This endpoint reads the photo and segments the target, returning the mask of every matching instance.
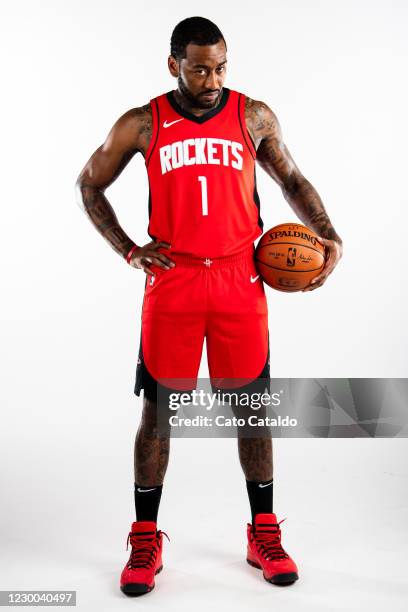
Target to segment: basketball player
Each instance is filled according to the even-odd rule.
[[[117,120],[103,145],[96,150],[80,174],[77,184],[80,203],[95,227],[125,262],[146,273],[135,390],[137,396],[144,389],[142,418],[136,435],[134,459],[136,521],[132,523],[128,538],[132,548],[129,560],[122,572],[120,584],[123,592],[130,595],[150,592],[155,584],[155,576],[162,568],[163,532],[157,529],[157,516],[169,455],[169,435],[158,434],[157,424],[157,394],[161,379],[197,379],[204,336],[206,340],[210,380],[269,380],[269,340],[267,304],[263,284],[254,264],[254,241],[263,234],[255,171],[255,161],[280,185],[284,197],[300,219],[317,233],[326,250],[325,268],[305,291],[310,291],[322,286],[342,255],[342,242],[333,227],[317,192],[297,167],[283,141],[278,119],[266,104],[224,86],[227,68],[226,41],[217,26],[206,18],[194,17],[181,21],[172,32],[168,69],[177,81],[177,88],[152,99],[148,104],[128,111]],[[238,448],[251,510],[251,522],[247,526],[247,562],[263,571],[265,580],[277,584],[292,584],[299,577],[296,565],[282,546],[280,525],[273,510],[273,475],[271,437],[249,438],[238,437]],[[149,178],[149,218],[148,233],[152,240],[143,246],[136,245],[122,228],[104,192],[118,176],[136,153],[142,153]]]

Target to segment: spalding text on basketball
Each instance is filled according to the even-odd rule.
[[[318,242],[315,237],[303,232],[290,230],[288,231],[278,231],[269,233],[270,240],[275,240],[279,238],[286,237],[299,237],[310,242],[315,246]]]

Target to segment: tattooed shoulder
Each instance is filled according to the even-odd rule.
[[[278,130],[278,122],[276,117],[272,110],[263,102],[246,97],[245,110],[245,115],[247,127],[257,146],[264,137]]]
[[[138,148],[144,156],[148,148],[152,135],[152,113],[150,103],[149,103],[139,107],[133,108],[129,113],[130,120],[134,123],[134,128],[137,134]]]

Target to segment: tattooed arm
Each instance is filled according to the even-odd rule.
[[[266,104],[247,98],[245,111],[247,128],[255,144],[258,163],[279,185],[285,198],[300,219],[319,236],[326,249],[326,262],[323,270],[305,290],[310,290],[321,286],[337,264],[342,255],[342,241],[336,232],[330,220],[319,195],[316,190],[302,174],[292,158],[283,140],[280,126],[277,117]]]
[[[150,103],[141,107],[130,110],[119,118],[110,131],[104,144],[95,151],[81,172],[76,182],[77,198],[78,203],[87,215],[94,226],[116,252],[125,258],[135,244],[121,227],[114,211],[104,193],[108,186],[113,183],[136,153],[140,152],[145,156],[150,142],[152,131],[152,120]],[[135,267],[142,268],[146,273],[151,274],[150,266],[146,262],[168,269],[164,262],[169,261],[165,256],[156,250],[166,243],[152,241],[146,245],[135,250],[130,263]]]

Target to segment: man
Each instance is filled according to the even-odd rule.
[[[247,388],[239,382],[269,380],[269,340],[267,304],[263,284],[254,265],[254,241],[264,232],[256,186],[255,161],[280,185],[283,195],[300,219],[317,233],[326,250],[325,268],[305,291],[321,287],[342,256],[342,242],[333,227],[317,192],[299,171],[283,141],[278,119],[267,105],[224,86],[227,62],[225,40],[217,26],[207,19],[193,16],[180,22],[173,31],[168,65],[171,75],[177,79],[177,89],[152,99],[149,104],[130,110],[118,119],[104,143],[92,156],[82,171],[77,182],[80,203],[96,228],[116,251],[132,266],[146,272],[141,331],[135,391],[138,396],[144,388],[143,412],[135,443],[135,495],[136,517],[128,537],[133,550],[121,576],[121,590],[129,595],[149,592],[155,586],[154,577],[162,568],[163,532],[157,529],[157,516],[169,455],[169,436],[157,431],[158,389],[195,388],[192,384],[181,387],[181,380],[194,381],[197,376],[205,336],[211,382],[229,380],[233,388]],[[272,506],[273,473],[271,437],[244,438],[238,439],[239,456],[245,477],[252,518],[247,527],[247,562],[262,569],[265,580],[277,584],[292,584],[298,577],[297,566],[281,546],[281,530]],[[149,179],[149,234],[153,241],[138,247],[122,229],[104,192],[138,151],[144,156]],[[178,379],[178,385],[164,382]]]

